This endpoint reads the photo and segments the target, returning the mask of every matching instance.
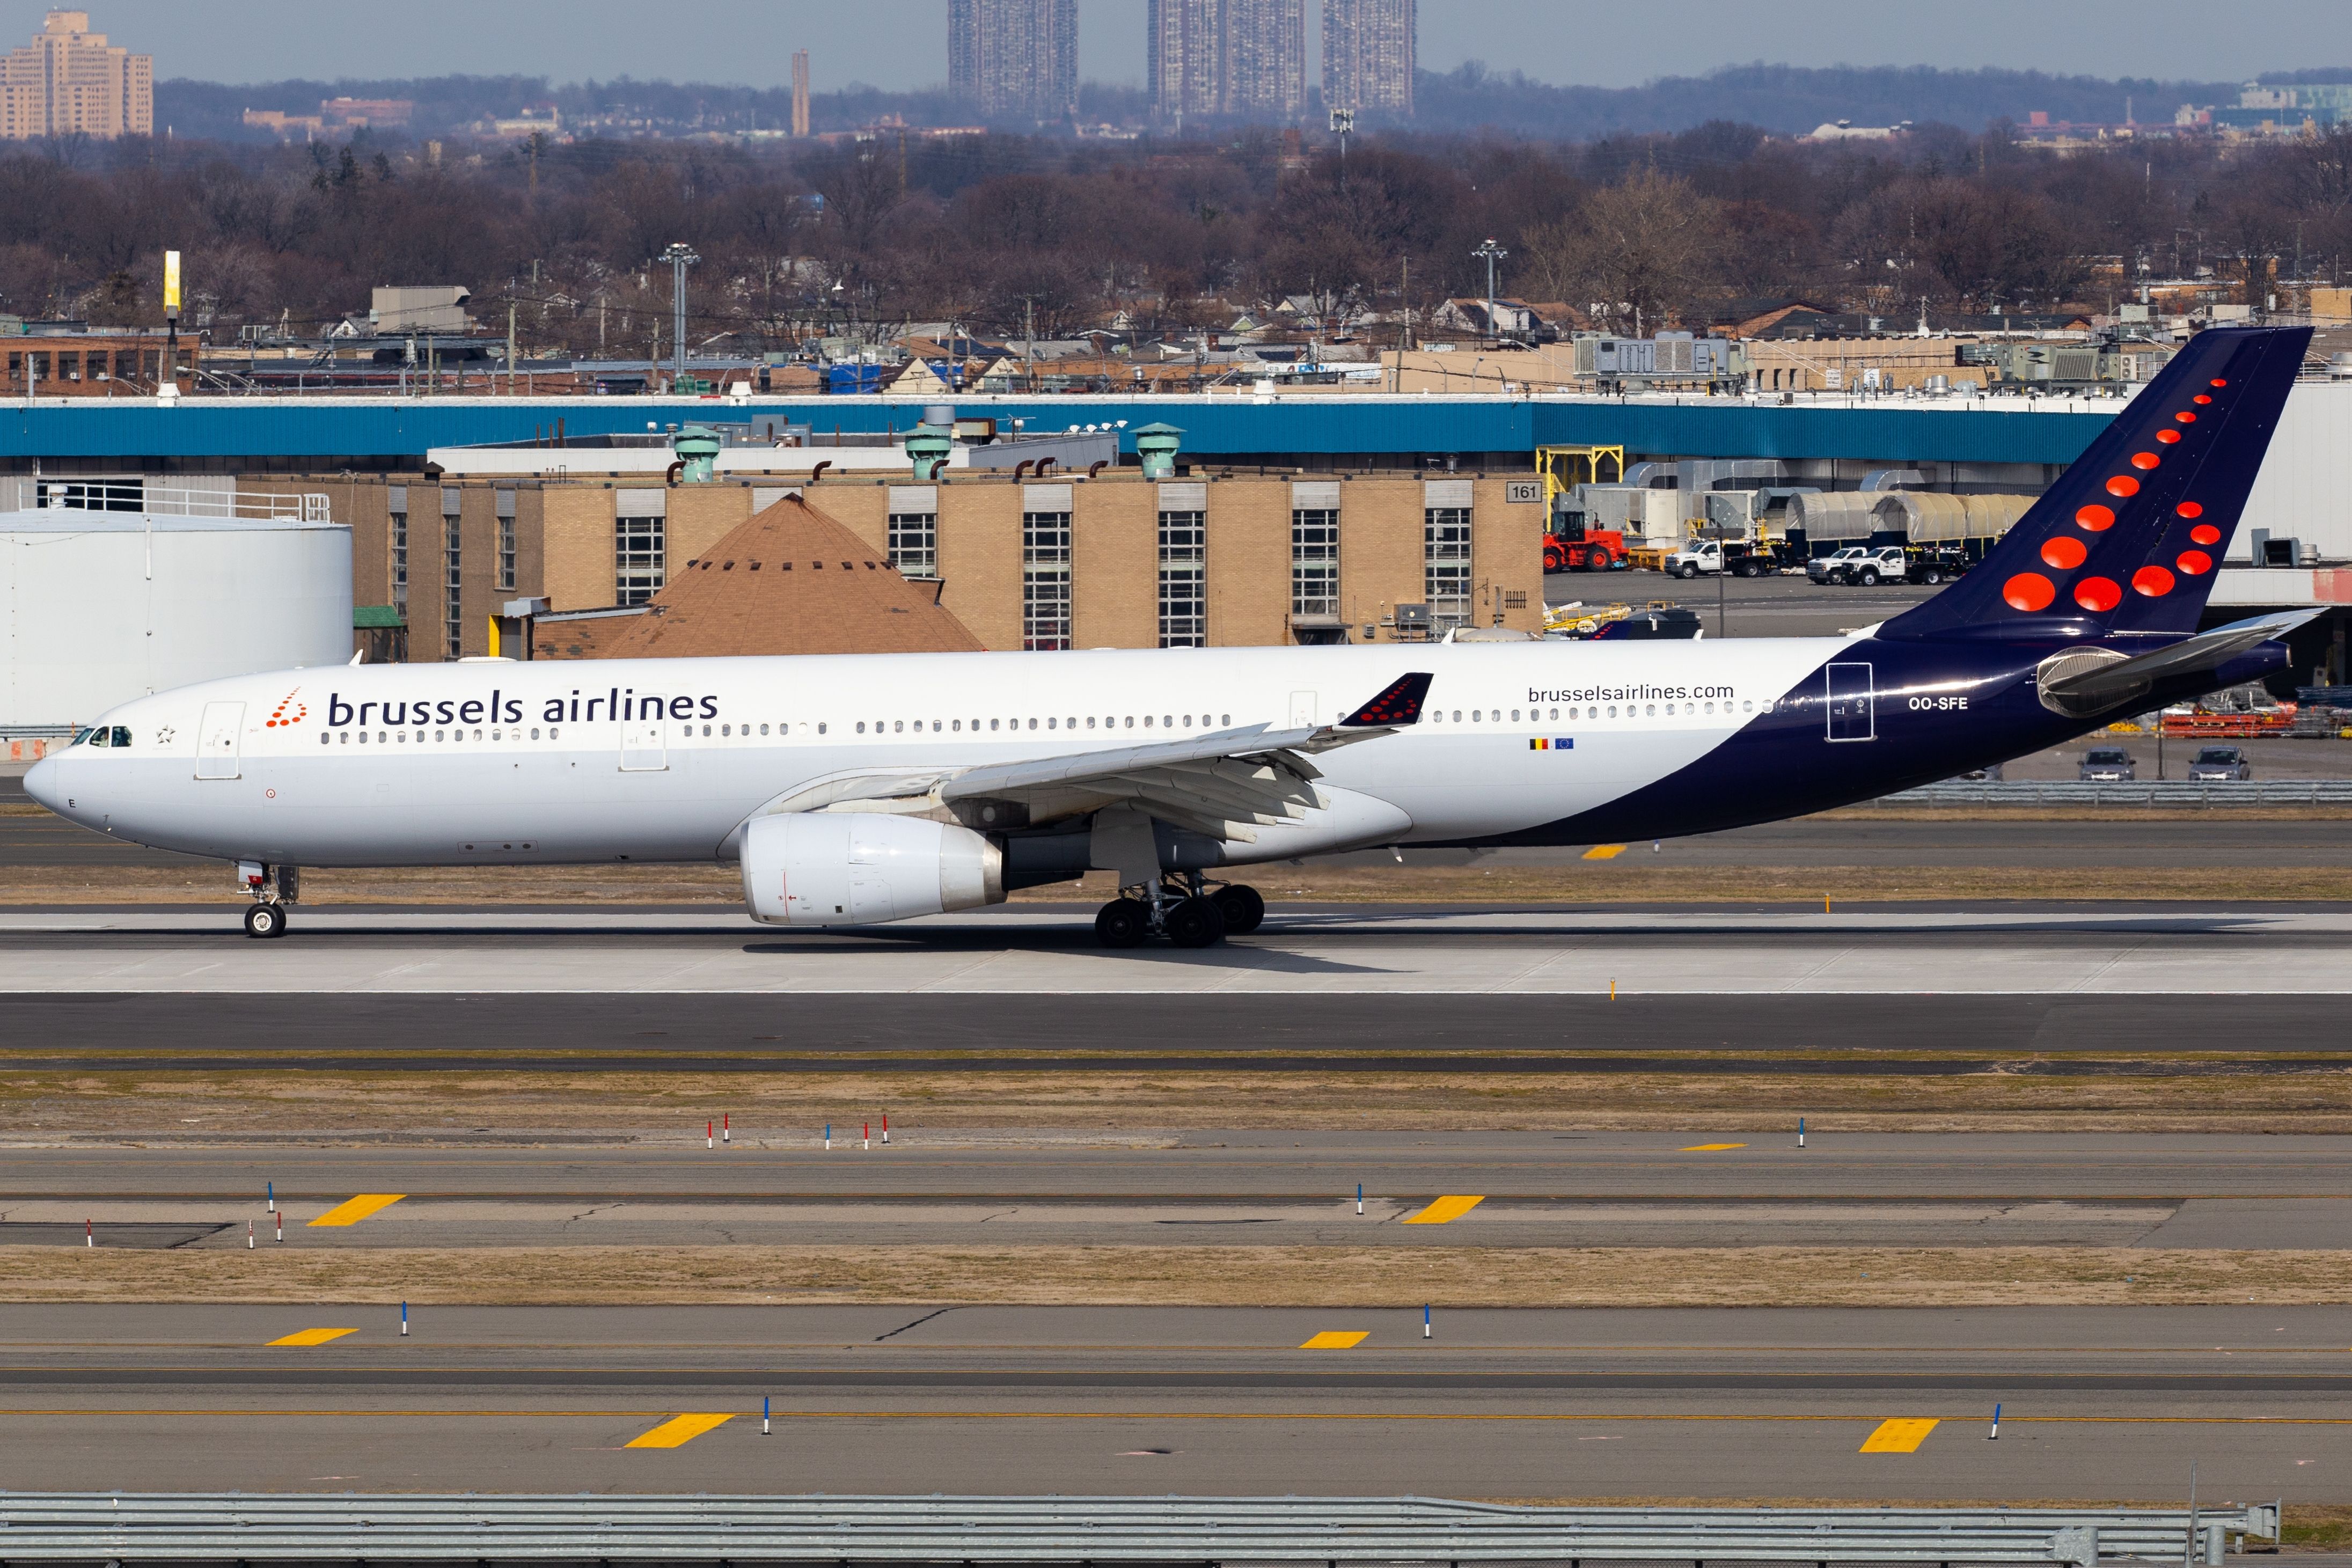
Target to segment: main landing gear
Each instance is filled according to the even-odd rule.
[[[242,921],[247,937],[256,939],[276,939],[287,931],[289,909],[299,899],[299,868],[289,866],[268,866],[255,862],[239,862],[236,868],[240,882],[254,900],[245,912]]]
[[[1265,914],[1265,900],[1253,888],[1236,884],[1223,884],[1210,892],[1199,872],[1171,874],[1136,892],[1126,892],[1099,910],[1095,923],[1098,943],[1107,948],[1126,949],[1139,946],[1154,935],[1163,935],[1176,947],[1196,949],[1215,945],[1229,934],[1244,935],[1259,928]]]

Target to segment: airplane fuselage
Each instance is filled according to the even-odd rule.
[[[137,700],[105,714],[99,728],[129,744],[74,747],[50,762],[39,794],[74,821],[148,845],[206,856],[315,867],[701,861],[732,858],[738,830],[766,805],[843,775],[1059,757],[1257,727],[1328,723],[1409,670],[1433,674],[1423,722],[1318,757],[1332,808],[1222,847],[1221,863],[1238,864],[1375,844],[1570,844],[1712,830],[1852,803],[2057,742],[2089,727],[2041,705],[2032,673],[2055,644],[1881,640],[1867,632],[1836,638],[1242,648],[343,667],[231,679]]]

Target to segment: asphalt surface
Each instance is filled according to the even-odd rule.
[[[2336,1499],[2352,1447],[2340,1312],[2317,1309],[1441,1310],[1424,1341],[1419,1310],[761,1307],[415,1309],[405,1340],[391,1304],[193,1308],[0,1307],[0,1460],[16,1489],[1337,1493],[1411,1492],[1492,1497],[2175,1499],[2194,1458],[2203,1498]],[[732,1417],[677,1449],[624,1446],[687,1412]],[[1911,1453],[1858,1452],[1887,1418],[1938,1421]],[[268,1343],[311,1328],[354,1331],[312,1346]],[[1305,1348],[1325,1333],[1364,1336],[1347,1348]],[[2004,1405],[2000,1441],[1985,1441],[1994,1402]],[[761,1435],[761,1398],[772,1400],[773,1434]]]
[[[829,1150],[818,1126],[773,1128],[745,1118],[724,1149],[676,1134],[559,1142],[459,1128],[376,1145],[311,1135],[228,1146],[23,1142],[0,1152],[0,1244],[83,1246],[87,1220],[100,1247],[241,1248],[250,1223],[266,1245],[301,1247],[751,1245],[1513,1246],[2047,1246],[2352,1250],[2352,1138],[2326,1136],[1820,1133],[1797,1149],[1792,1127],[1591,1133],[931,1131],[899,1116],[893,1142],[867,1144],[875,1112],[846,1111]],[[402,1196],[356,1223],[320,1229],[310,1223],[360,1193]],[[1428,1205],[1465,1194],[1478,1201],[1441,1220]],[[276,1241],[266,1198],[284,1212],[287,1240]]]
[[[1158,998],[1146,1019],[1120,994],[996,994],[976,1007],[968,994],[795,994],[782,1008],[772,995],[703,994],[683,1013],[675,994],[421,993],[247,994],[209,990],[14,994],[0,1065],[25,1070],[285,1068],[289,1069],[779,1072],[1053,1070],[1068,1074],[1185,1066],[1281,1073],[1367,1070],[1488,1073],[1713,1071],[1797,1077],[2009,1075],[2065,1077],[2148,1074],[2151,1056],[2186,1049],[2234,1065],[2207,1070],[2291,1077],[2341,1069],[2343,1003],[2339,994],[1939,995],[1928,1005],[1914,994],[1637,994],[1629,982],[1622,996],[1547,994],[1320,994],[1308,1005],[1212,992]],[[1893,961],[1916,965],[1916,951],[1896,948]],[[1923,985],[1937,978],[1914,967],[1901,971]]]
[[[556,994],[551,1013],[593,994],[1128,995],[1241,996],[1753,994],[1813,998],[1933,994],[2112,996],[2117,1005],[2156,995],[2242,994],[2263,1000],[2352,992],[2352,911],[2274,906],[2008,909],[1990,914],[1929,909],[1689,910],[1334,907],[1281,911],[1253,935],[1191,952],[1156,944],[1118,952],[1096,945],[1088,909],[1024,905],[835,932],[758,926],[738,913],[593,913],[415,910],[394,913],[297,910],[288,938],[260,943],[241,937],[231,908],[0,913],[0,994]],[[1168,1019],[1129,1017],[1103,1041],[1114,1048],[1167,1032]],[[790,1014],[762,1033],[789,1037]]]

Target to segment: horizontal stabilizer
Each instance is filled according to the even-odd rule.
[[[2236,622],[2180,640],[2155,652],[2127,658],[2098,647],[2071,650],[2044,660],[2037,673],[2037,685],[2043,706],[2074,716],[2088,716],[2137,700],[2148,692],[2157,681],[2211,672],[2265,642],[2277,640],[2326,612],[2325,607],[2276,613]]]

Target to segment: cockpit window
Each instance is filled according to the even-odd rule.
[[[110,744],[116,748],[128,748],[132,744],[131,729],[127,726],[113,726],[111,730]]]
[[[88,726],[76,728],[69,744],[77,746],[93,742],[93,736],[100,732]]]

